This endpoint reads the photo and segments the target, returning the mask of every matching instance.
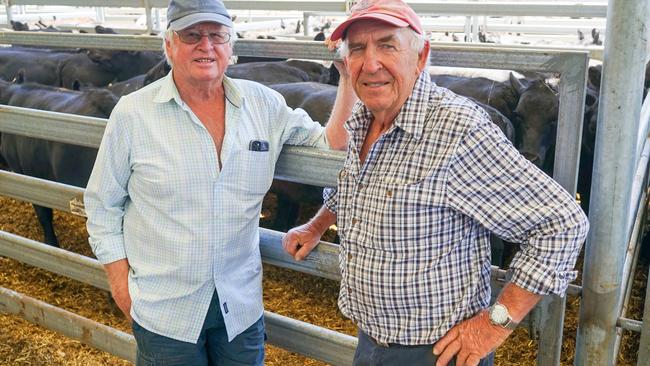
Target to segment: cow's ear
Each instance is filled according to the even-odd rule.
[[[25,82],[25,71],[24,69],[20,69],[15,77],[12,81],[15,84],[21,84]]]
[[[81,90],[81,84],[79,80],[77,79],[75,79],[72,84],[72,90],[79,91]]]
[[[526,88],[522,82],[511,72],[509,75],[509,78],[511,85],[517,93],[519,95],[523,94]]]

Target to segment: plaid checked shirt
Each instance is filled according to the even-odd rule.
[[[588,230],[587,219],[572,197],[554,181],[521,156],[479,106],[432,83],[425,72],[417,81],[412,94],[402,107],[391,128],[373,144],[363,165],[358,158],[372,116],[365,106],[359,107],[345,125],[351,137],[346,161],[338,179],[338,193],[330,189],[325,192],[325,207],[336,213],[341,243],[339,259],[342,275],[339,303],[340,310],[366,333],[380,342],[410,345],[433,344],[453,326],[490,304],[490,231],[507,240],[521,244],[521,249],[512,262],[513,282],[523,288],[538,294],[563,294],[569,282],[577,277],[573,267]]]

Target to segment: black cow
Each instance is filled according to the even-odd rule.
[[[549,172],[548,163],[546,159],[547,153],[554,143],[559,109],[559,97],[557,92],[542,79],[526,79],[520,80],[510,73],[510,82],[519,97],[512,121],[515,126],[517,146],[521,154],[540,168],[546,167],[545,171]]]
[[[282,83],[313,81],[308,74],[304,71],[288,64],[284,61],[278,61],[274,62],[254,62],[242,64],[229,65],[226,71],[226,75],[232,78],[252,80],[266,85]]]
[[[466,77],[451,75],[431,75],[431,80],[438,85],[446,88],[460,95],[469,97],[495,108],[511,121],[513,117],[513,112],[517,105],[518,99],[516,92],[511,85],[501,82],[482,77]]]
[[[85,188],[96,157],[96,149],[8,134],[4,133],[0,137],[0,155],[4,156],[10,169],[18,173]],[[107,118],[117,102],[117,98],[113,94],[106,90],[97,89],[85,91],[74,91],[31,83],[19,84],[0,81],[0,104],[21,107],[96,117]],[[46,243],[55,246],[59,245],[52,224],[52,209],[34,205],[35,211],[44,231],[44,238]]]
[[[0,78],[6,81],[10,81],[18,74],[21,69],[28,70],[29,74],[29,80],[35,82],[46,85],[60,86],[60,81],[58,71],[61,63],[76,54],[69,52],[54,52],[50,50],[18,47],[8,47],[6,48],[0,48]]]

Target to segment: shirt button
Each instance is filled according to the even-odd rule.
[[[388,197],[392,197],[392,192],[391,190],[387,190],[386,192],[386,196]]]
[[[350,261],[352,258],[352,254],[350,253],[348,253],[347,256],[348,261]]]
[[[346,169],[343,169],[339,171],[338,178],[341,180],[345,178],[347,174],[345,170]]]
[[[355,225],[360,221],[358,219],[354,218],[352,219],[352,223],[353,227]]]

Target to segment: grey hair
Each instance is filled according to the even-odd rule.
[[[425,45],[428,41],[426,36],[418,33],[409,27],[404,27],[406,28],[401,28],[397,31],[406,32],[410,35],[409,45],[411,49],[415,51],[418,55],[422,53]],[[338,51],[339,55],[343,58],[349,56],[348,41],[347,36],[346,38],[342,40],[342,41],[338,47]],[[426,63],[425,67],[429,65],[429,58],[427,54]]]
[[[164,44],[168,41],[173,44],[173,35],[172,37],[173,29],[168,28],[160,34],[164,41],[162,47],[165,58],[169,66],[173,68],[173,64],[167,52],[167,49]],[[229,44],[233,47],[237,39],[237,35],[233,27],[226,27],[230,36]]]

